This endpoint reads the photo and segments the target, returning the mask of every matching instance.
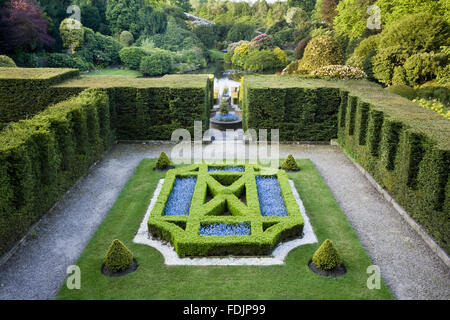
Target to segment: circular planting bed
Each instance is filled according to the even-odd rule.
[[[107,266],[103,263],[101,267],[101,273],[106,276],[113,277],[118,277],[126,275],[133,272],[137,270],[138,266],[137,262],[135,258],[133,258],[131,266],[125,270],[118,272],[113,272],[109,270]]]
[[[330,270],[323,270],[318,267],[310,260],[308,264],[310,270],[317,274],[324,276],[331,277],[338,277],[343,275],[346,274],[346,269],[344,265],[345,264],[340,264],[340,265]]]

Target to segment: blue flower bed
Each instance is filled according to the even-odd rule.
[[[224,116],[219,113],[217,113],[214,118],[216,120],[225,122],[229,122],[239,120],[239,117],[237,115],[229,113],[226,115],[224,115]]]
[[[218,223],[203,225],[201,225],[199,231],[199,235],[208,236],[245,236],[251,234],[251,227],[250,223],[246,223],[236,224],[230,224]]]
[[[277,177],[271,176],[270,177],[256,176],[255,179],[256,179],[257,191],[259,200],[260,208],[262,216],[289,216],[285,205],[284,200],[279,183]]]
[[[188,216],[191,203],[197,179],[196,177],[188,177],[184,178],[176,178],[172,189],[164,209],[163,215],[172,216]]]
[[[245,168],[240,166],[227,166],[225,167],[208,167],[208,172],[229,171],[227,172],[244,172],[245,170]]]

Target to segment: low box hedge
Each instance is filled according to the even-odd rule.
[[[153,236],[171,242],[179,256],[213,256],[236,255],[267,255],[281,241],[301,236],[303,229],[304,222],[297,203],[292,193],[287,174],[282,170],[265,169],[258,166],[246,164],[244,172],[232,172],[224,171],[208,172],[208,164],[198,164],[168,171],[160,193],[148,221],[149,233]],[[277,176],[288,215],[284,217],[272,216],[261,216],[255,175]],[[188,216],[174,216],[164,215],[164,209],[169,198],[176,178],[189,177],[194,175],[197,179]],[[228,224],[251,223],[251,235],[211,236],[205,236],[199,235],[199,229],[201,225],[217,223]],[[229,211],[230,215],[226,216],[221,215],[224,211]],[[245,203],[241,201],[239,197],[245,197]]]

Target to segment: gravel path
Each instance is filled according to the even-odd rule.
[[[19,249],[13,257],[0,267],[0,299],[53,299],[65,278],[67,266],[74,264],[97,228],[107,214],[124,185],[142,159],[157,157],[161,151],[170,152],[172,145],[144,144],[118,144],[102,160],[92,168],[89,172],[57,205],[53,210],[42,219],[36,237],[30,237]],[[284,157],[291,153],[297,158],[308,158],[312,160],[330,188],[362,243],[380,269],[383,277],[396,298],[401,299],[450,299],[450,270],[429,248],[425,243],[403,220],[393,208],[375,189],[343,153],[338,147],[310,145],[281,145],[280,150],[280,157]],[[214,147],[221,147],[221,142],[215,142]]]

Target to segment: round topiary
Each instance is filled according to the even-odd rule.
[[[343,55],[342,50],[338,42],[332,37],[327,35],[323,35],[314,38],[308,43],[305,49],[303,57],[300,62],[298,67],[299,71],[305,71],[309,73],[318,69],[319,68],[330,65],[340,65],[344,64],[344,59]]]
[[[126,47],[122,49],[121,49],[119,53],[122,63],[129,68],[135,70],[139,69],[142,58],[147,55],[147,54],[143,48],[139,47]]]
[[[367,74],[370,79],[373,79],[373,67],[372,60],[373,56],[375,56],[377,52],[379,35],[373,35],[361,41],[347,61],[346,64],[351,66],[356,67],[362,70]]]
[[[17,67],[14,61],[14,60],[9,57],[5,55],[0,55],[0,67]]]
[[[134,38],[132,33],[128,31],[125,30],[120,34],[119,41],[123,46],[128,47],[134,42]]]
[[[372,58],[373,70],[374,78],[378,80],[386,85],[392,85],[392,79],[394,75],[394,71],[396,67],[403,66],[405,62],[411,55],[411,51],[406,48],[398,46],[394,46],[383,48],[378,50],[376,55]],[[398,79],[398,77],[395,78]]]
[[[168,157],[165,152],[161,152],[161,153],[158,159],[156,164],[156,168],[161,170],[169,168],[169,167],[171,163],[170,159]]]
[[[132,265],[133,259],[133,255],[129,249],[119,240],[115,238],[108,249],[108,250],[104,259],[104,263],[110,272],[120,272],[128,269]]]
[[[418,14],[406,15],[399,19],[394,23],[387,26],[379,36],[379,45],[385,48],[393,46],[400,46],[409,50],[414,53],[423,52],[439,51],[440,47],[450,45],[450,27],[444,16],[436,16],[426,12],[418,13]]]
[[[283,170],[290,171],[299,171],[300,169],[297,164],[293,156],[290,154],[285,160],[282,165],[281,167]]]
[[[342,262],[340,257],[333,245],[332,240],[326,239],[318,249],[317,249],[312,258],[312,263],[320,269],[326,271],[331,270],[339,266]]]
[[[256,50],[250,51],[248,55],[245,58],[244,69],[249,71],[256,72],[266,70],[272,70],[283,67],[282,63],[275,54],[272,50],[264,49],[266,50]]]
[[[163,75],[170,72],[172,68],[172,58],[171,53],[164,50],[159,50],[161,51],[156,51],[150,55],[142,57],[140,65],[140,70],[143,74],[151,76]]]
[[[446,54],[442,53],[438,54],[432,53],[419,53],[409,57],[405,62],[403,66],[406,74],[406,80],[410,86],[414,86],[418,85],[423,84],[437,77],[437,73],[448,63],[448,58]],[[395,71],[394,74],[395,77]]]

